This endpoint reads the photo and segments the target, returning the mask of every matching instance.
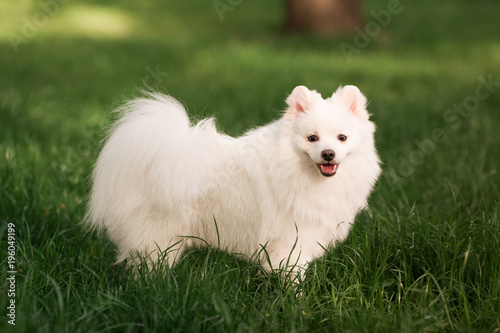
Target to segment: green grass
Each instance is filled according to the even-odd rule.
[[[16,53],[8,39],[12,32],[22,36],[24,24],[42,11],[37,1],[6,0],[0,6],[0,271],[0,331],[5,332],[54,332],[279,331],[432,332],[449,331],[498,332],[500,328],[500,174],[500,86],[467,114],[444,118],[448,109],[473,97],[480,76],[500,81],[499,6],[496,1],[401,1],[404,8],[379,35],[347,63],[338,45],[353,42],[353,37],[288,36],[281,32],[282,1],[244,1],[220,21],[210,1],[71,1],[61,6]],[[89,189],[88,179],[107,126],[112,120],[111,110],[146,86],[169,93],[182,100],[195,118],[216,115],[220,128],[234,136],[278,117],[288,93],[299,83],[329,95],[340,84],[357,84],[370,100],[369,109],[378,128],[376,139],[385,170],[370,200],[370,210],[359,215],[349,238],[312,264],[305,279],[302,298],[296,299],[293,288],[283,288],[279,275],[259,275],[260,267],[215,249],[190,250],[175,269],[164,268],[164,274],[151,277],[144,273],[137,279],[121,265],[113,265],[115,254],[112,244],[85,231],[78,223],[82,218]],[[15,223],[16,247],[16,327],[7,324],[7,223]],[[447,139],[422,150],[417,143],[431,138],[434,130],[442,129]],[[370,21],[370,10],[385,10],[387,1],[364,1],[366,16]],[[155,78],[154,70],[164,73]]]

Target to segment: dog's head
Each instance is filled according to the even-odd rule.
[[[315,164],[320,174],[326,177],[330,177],[336,174],[344,159],[360,150],[364,144],[371,144],[375,127],[369,120],[369,115],[366,109],[366,99],[357,87],[353,86],[340,87],[331,97],[324,100],[318,92],[310,90],[304,86],[297,86],[286,101],[289,107],[284,116],[293,128],[293,144],[298,154],[305,154],[311,163]]]

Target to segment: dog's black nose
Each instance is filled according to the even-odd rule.
[[[328,150],[323,150],[321,153],[321,157],[326,161],[332,161],[335,157],[335,152],[331,149],[326,149]]]

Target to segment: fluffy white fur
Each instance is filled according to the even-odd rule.
[[[210,244],[252,258],[264,245],[271,263],[271,267],[262,259],[262,264],[268,268],[284,267],[286,263],[303,266],[324,253],[324,248],[346,238],[357,213],[367,205],[367,199],[380,173],[379,159],[374,146],[374,127],[366,110],[366,99],[355,86],[340,87],[331,97],[324,99],[317,92],[298,85],[287,99],[288,108],[281,119],[251,131],[237,139],[218,133],[213,119],[205,119],[192,126],[183,106],[171,97],[153,93],[149,99],[139,99],[129,102],[121,111],[123,115],[113,128],[95,166],[92,191],[86,220],[96,229],[104,229],[118,248],[119,261],[138,253],[156,258],[159,250],[169,250],[169,263],[189,245],[203,243],[192,236],[200,238]],[[326,166],[324,151],[334,154],[333,165]]]

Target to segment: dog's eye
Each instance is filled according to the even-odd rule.
[[[307,141],[314,142],[319,140],[319,139],[316,135],[312,135],[307,138],[309,140]]]
[[[347,140],[347,136],[346,136],[342,134],[340,134],[339,136],[338,134],[338,139],[343,142]]]

